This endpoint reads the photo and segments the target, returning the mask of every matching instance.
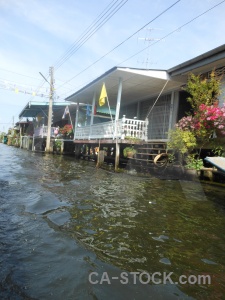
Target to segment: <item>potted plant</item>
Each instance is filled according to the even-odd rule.
[[[73,134],[73,129],[72,125],[66,124],[64,127],[59,129],[59,131],[64,137],[68,137],[71,138]]]
[[[169,131],[169,140],[167,144],[168,149],[172,149],[176,152],[178,152],[180,157],[179,160],[182,165],[184,160],[184,155],[186,155],[189,153],[196,147],[197,143],[194,133],[189,130],[183,130],[178,127],[177,127],[174,129]]]
[[[135,148],[132,146],[128,146],[123,149],[123,153],[124,157],[128,158],[132,158],[136,153],[137,152]]]
[[[61,152],[62,141],[57,139],[56,139],[54,144],[56,151],[57,152]]]
[[[130,141],[131,144],[139,143],[141,140],[140,138],[129,136],[125,136],[125,139]]]
[[[203,160],[198,157],[196,157],[196,154],[190,154],[186,157],[185,174],[191,179],[195,179],[199,175],[199,171],[204,167],[203,162]]]
[[[185,168],[188,169],[193,169],[197,171],[201,170],[201,169],[203,166],[203,160],[197,157],[196,159],[195,154],[189,154],[186,159],[186,163]]]

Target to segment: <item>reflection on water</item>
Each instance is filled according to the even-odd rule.
[[[91,176],[85,176],[89,186],[89,192],[82,199],[76,200],[70,211],[73,218],[69,228],[74,230],[74,235],[99,254],[104,259],[129,271],[143,270],[150,273],[159,272],[174,272],[174,280],[177,281],[179,275],[188,275],[211,274],[214,285],[207,287],[192,286],[182,288],[190,295],[203,297],[211,293],[218,296],[223,294],[225,282],[224,276],[225,266],[224,254],[225,246],[224,230],[225,226],[224,201],[224,192],[221,188],[203,187],[205,194],[203,194],[202,187],[199,183],[172,181],[164,181],[154,178],[146,179],[123,175],[107,174],[100,171]],[[190,188],[189,193],[184,193],[188,186]],[[220,201],[218,206],[213,199]]]
[[[76,254],[78,258],[84,250],[78,250],[82,245],[93,252],[104,262],[127,271],[145,271],[149,273],[160,272],[173,272],[172,280],[177,281],[180,275],[191,275],[210,274],[212,281],[212,285],[178,285],[179,289],[187,295],[197,299],[222,299],[225,289],[225,281],[224,277],[225,265],[224,253],[225,249],[225,201],[224,188],[181,181],[161,180],[154,177],[141,177],[124,174],[116,174],[95,168],[94,162],[78,161],[71,157],[35,154],[18,149],[12,153],[14,161],[13,165],[8,164],[4,170],[5,183],[0,182],[4,187],[1,197],[6,197],[8,191],[7,186],[7,179],[12,180],[12,172],[17,188],[10,191],[10,197],[21,199],[23,194],[24,213],[17,218],[15,213],[10,213],[15,224],[28,222],[36,233],[35,239],[42,240],[42,247],[33,239],[26,237],[29,256],[25,250],[21,258],[35,266],[37,274],[41,274],[37,264],[46,264],[53,252],[52,248],[56,247],[57,253],[56,263],[59,264],[59,259],[69,259],[65,249],[61,241],[68,245],[67,250],[71,251],[71,241],[80,241],[80,247],[76,246]],[[163,296],[163,287],[159,286],[163,297],[159,298],[153,294],[153,299],[170,299]],[[99,299],[93,297],[98,294],[92,288],[91,297],[82,299]],[[175,290],[171,299],[178,299],[179,290]],[[45,234],[51,241],[50,251],[47,241],[43,241]],[[76,263],[75,266],[87,270],[88,266]],[[81,278],[77,279],[80,285],[85,278],[83,270]],[[32,255],[32,251],[38,254],[35,260]],[[65,275],[62,279],[64,283],[68,279]],[[42,250],[48,257],[41,256]],[[70,258],[67,264],[68,269],[71,262]],[[44,219],[45,225],[39,222]],[[146,296],[136,299],[147,299]],[[40,228],[44,231],[38,234]],[[85,258],[85,264],[90,261]],[[139,294],[143,286],[138,289]],[[93,266],[93,257],[90,264]],[[5,204],[7,210],[11,209]]]

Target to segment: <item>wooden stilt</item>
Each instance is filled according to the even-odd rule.
[[[116,144],[115,159],[115,171],[117,171],[119,167],[119,163],[120,151],[120,143],[119,145],[116,138]]]

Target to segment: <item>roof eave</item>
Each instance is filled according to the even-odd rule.
[[[221,46],[216,48],[196,57],[172,68],[168,69],[168,72],[172,77],[182,75],[192,71],[192,70],[197,69],[207,64],[213,63],[219,60],[224,59],[225,59],[225,44]]]

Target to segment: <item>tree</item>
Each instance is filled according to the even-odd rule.
[[[215,71],[212,71],[209,79],[205,78],[202,78],[201,75],[197,75],[191,74],[189,75],[187,85],[184,89],[186,91],[191,95],[187,98],[187,100],[191,105],[193,109],[198,110],[199,106],[202,104],[208,105],[212,105],[217,99],[218,101],[218,97],[221,93],[221,80],[222,79],[217,76],[216,77]]]

